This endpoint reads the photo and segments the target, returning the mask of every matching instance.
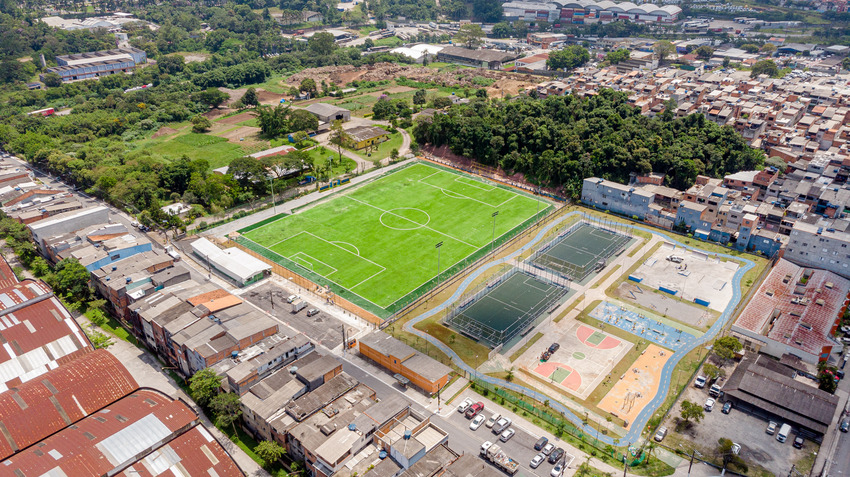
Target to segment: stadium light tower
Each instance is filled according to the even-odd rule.
[[[491,243],[491,254],[494,253],[495,244],[494,242],[495,238],[495,234],[496,216],[498,216],[499,212],[500,211],[496,211],[492,213],[493,221],[493,229]]]
[[[438,271],[437,276],[439,276],[440,272],[440,249],[443,244],[443,241],[441,241],[434,245],[437,250],[438,256],[437,266],[438,264]]]
[[[269,180],[271,187],[271,193],[273,204],[273,214],[276,215],[276,204],[274,192],[273,183],[274,178],[270,177],[267,176]]]

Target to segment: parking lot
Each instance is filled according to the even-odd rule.
[[[668,437],[661,443],[671,447],[676,447],[678,443],[682,443],[683,447],[696,449],[708,457],[716,452],[718,439],[725,437],[742,446],[739,456],[749,465],[759,465],[775,475],[787,475],[795,462],[809,453],[817,452],[820,446],[806,439],[802,449],[795,449],[792,444],[795,436],[793,431],[784,444],[776,440],[776,435],[769,435],[765,432],[769,422],[732,408],[730,414],[722,414],[723,402],[718,399],[712,411],[704,413],[705,417],[698,423],[694,423],[691,428],[683,433],[676,433],[675,417],[680,416],[681,409],[680,404],[684,399],[703,405],[709,397],[708,386],[701,389],[697,388],[691,383],[664,424],[669,430]],[[726,369],[727,373],[731,373],[732,369]]]
[[[273,281],[268,281],[260,286],[243,293],[241,297],[262,309],[270,312],[277,318],[308,337],[312,340],[320,343],[331,350],[342,345],[342,327],[345,326],[347,337],[353,337],[359,330],[347,325],[338,319],[323,311],[311,317],[307,317],[307,311],[316,307],[314,303],[307,301],[307,306],[297,313],[291,313],[291,306],[286,299],[293,294]],[[272,311],[272,299],[274,303],[274,311]]]
[[[540,452],[534,450],[534,445],[541,435],[545,435],[555,447],[562,447],[567,450],[562,441],[556,440],[553,436],[545,434],[542,430],[535,428],[528,429],[524,428],[527,423],[521,423],[513,422],[510,427],[516,431],[515,435],[505,443],[499,441],[499,437],[483,424],[475,432],[468,427],[471,421],[465,418],[463,414],[456,411],[458,406],[467,396],[475,402],[480,400],[484,403],[485,407],[481,413],[488,418],[495,412],[502,413],[503,409],[484,399],[474,392],[467,390],[450,404],[451,413],[442,412],[444,419],[460,429],[474,441],[480,450],[480,445],[487,441],[497,444],[513,459],[519,462],[520,466],[517,476],[529,476],[548,477],[554,465],[544,461],[537,469],[533,469],[529,466],[530,460]],[[564,475],[573,475],[576,466],[581,462],[575,462],[573,456],[566,452],[565,457],[567,465]],[[506,475],[495,467],[493,475]],[[452,439],[457,440],[460,436],[452,435]]]

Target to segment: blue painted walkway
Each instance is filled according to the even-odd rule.
[[[641,314],[608,301],[604,301],[598,305],[589,313],[591,317],[624,330],[634,335],[675,351],[682,349],[693,350],[692,344],[696,337],[675,327],[647,317]]]
[[[740,284],[745,273],[755,266],[754,262],[742,257],[735,257],[725,254],[717,254],[718,257],[733,258],[745,264],[736,271],[733,280],[734,294],[726,308],[710,329],[701,337],[693,340],[675,352],[667,362],[662,370],[661,385],[658,392],[631,424],[628,432],[620,441],[631,443],[637,442],[643,429],[654,412],[664,403],[675,367],[683,357],[695,348],[711,341],[724,326],[742,297]],[[452,296],[439,305],[407,322],[404,326],[404,330],[425,339],[448,355],[457,367],[470,374],[475,371],[462,360],[445,344],[424,332],[413,327],[418,323],[444,310],[461,297],[474,280],[489,269],[509,262],[538,243],[551,230],[569,218],[578,215],[590,219],[590,216],[578,211],[574,211],[550,223],[541,229],[535,237],[524,246],[505,257],[488,263],[473,271],[460,285]],[[589,433],[594,433],[595,429],[588,424],[583,425],[583,418],[576,415],[563,404],[533,389],[527,388],[511,382],[477,373],[478,378],[491,384],[518,392],[542,402],[548,400],[552,408],[562,414],[578,428],[582,428]],[[662,237],[665,241],[673,243],[687,249],[698,249],[678,242],[652,229],[631,225],[632,230],[640,230]],[[601,435],[599,440],[609,444],[616,445],[614,437]]]

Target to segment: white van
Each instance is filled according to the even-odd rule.
[[[784,443],[786,440],[791,431],[791,426],[787,423],[782,425],[776,437],[777,441]]]

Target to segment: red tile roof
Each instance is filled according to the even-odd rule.
[[[244,476],[244,474],[219,443],[202,425],[198,425],[168,443],[132,465],[121,474],[128,477],[152,477],[162,475],[176,475],[233,477]]]
[[[18,283],[18,279],[14,274],[11,267],[6,260],[1,254],[0,256],[0,288],[4,288],[12,286]]]
[[[7,458],[14,453],[31,445],[121,398],[137,389],[138,385],[129,372],[111,353],[105,350],[97,350],[48,372],[37,379],[29,381],[0,395],[0,460]]]
[[[37,377],[93,350],[92,346],[80,327],[58,299],[49,293],[44,293],[50,289],[43,283],[30,280],[26,280],[14,286],[0,290],[0,344],[0,388],[1,392]]]
[[[141,389],[126,397],[5,460],[0,467],[5,475],[39,476],[51,471],[51,475],[84,476],[113,474],[120,472],[138,460],[139,456],[146,455],[195,425],[199,418],[192,409],[182,401],[172,399],[163,393],[150,389]]]
[[[827,337],[831,330],[850,290],[850,281],[830,272],[814,269],[805,269],[785,260],[779,260],[736,322],[734,326],[760,334],[780,343],[817,355],[821,354],[823,347],[835,345]],[[799,283],[805,270],[809,270],[812,274],[804,285]]]

